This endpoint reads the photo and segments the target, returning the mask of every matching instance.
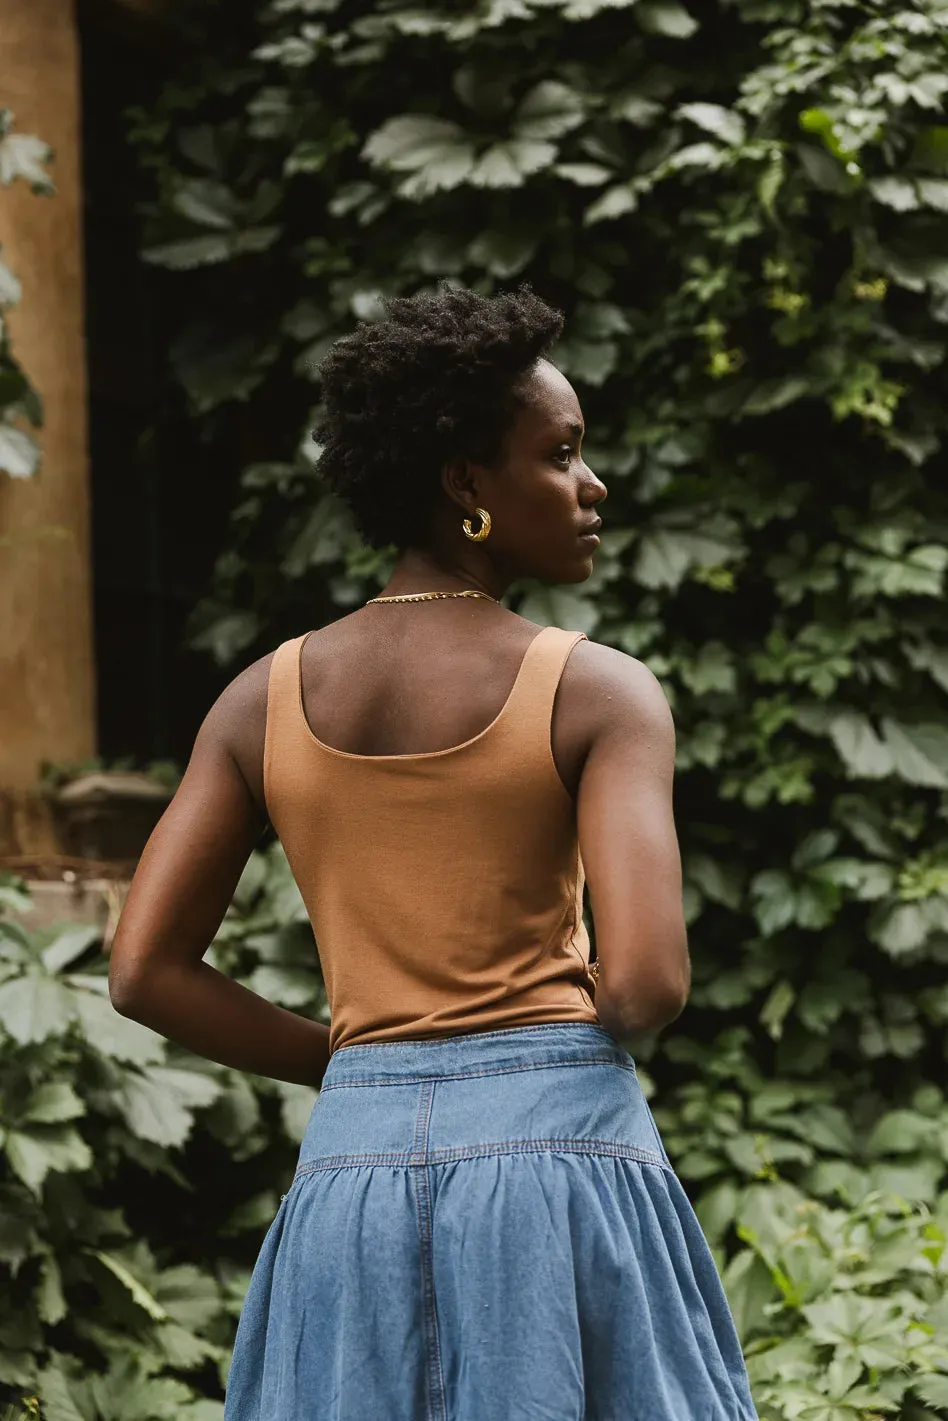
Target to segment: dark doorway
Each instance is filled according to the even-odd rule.
[[[223,540],[229,500],[220,493],[229,473],[209,469],[179,396],[167,374],[166,352],[171,340],[165,286],[170,278],[140,261],[143,221],[140,210],[148,188],[128,139],[128,109],[149,107],[171,65],[170,39],[159,23],[114,0],[80,0],[85,209],[86,314],[91,450],[94,603],[100,755],[108,762],[130,756],[138,764],[167,759],[185,763],[199,723],[228,678],[206,656],[184,648],[185,619],[207,588],[213,562]]]

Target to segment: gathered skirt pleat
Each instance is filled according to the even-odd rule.
[[[757,1421],[738,1338],[712,1256],[683,1187],[672,1169],[628,1055],[604,1029],[590,1024],[559,1023],[424,1041],[373,1043],[335,1051],[304,1138],[295,1176],[262,1245],[243,1307],[228,1380],[225,1421],[544,1421]]]

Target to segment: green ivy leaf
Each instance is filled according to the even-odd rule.
[[[28,1099],[20,1117],[22,1122],[37,1124],[57,1124],[82,1117],[86,1112],[86,1106],[68,1080],[46,1081],[35,1088]]]
[[[727,540],[708,534],[684,531],[668,531],[657,529],[643,534],[633,568],[634,579],[647,588],[677,587],[692,568],[719,566],[737,557],[737,548]]]
[[[21,1045],[45,1041],[48,1037],[65,1034],[74,1013],[71,997],[59,981],[42,972],[35,970],[0,984],[0,1023],[8,1034]]]
[[[587,636],[591,635],[599,620],[600,612],[595,602],[567,585],[561,586],[538,587],[528,592],[519,607],[519,615],[542,626],[551,625],[575,631],[583,631]]]
[[[723,1281],[735,1324],[742,1342],[747,1340],[760,1325],[761,1318],[766,1316],[765,1309],[778,1299],[778,1292],[771,1273],[763,1259],[749,1248],[736,1253],[724,1271]]]
[[[54,1256],[50,1253],[43,1257],[40,1265],[39,1284],[35,1294],[37,1312],[42,1321],[53,1327],[68,1316],[68,1305],[64,1295],[61,1272]]]
[[[814,187],[824,192],[837,195],[846,195],[854,189],[853,179],[847,174],[844,167],[824,149],[808,144],[797,144],[796,151],[805,174]]]
[[[587,226],[603,221],[611,220],[635,210],[638,205],[638,193],[632,184],[625,183],[617,185],[609,189],[587,208],[583,220]]]
[[[240,205],[231,190],[222,182],[209,178],[195,178],[181,182],[170,199],[170,206],[175,212],[198,225],[224,231],[231,231],[237,224],[240,212]]]
[[[940,212],[948,212],[948,178],[919,178],[915,184],[919,199],[922,205],[932,208]]]
[[[220,1309],[220,1290],[214,1279],[194,1265],[184,1264],[162,1270],[151,1282],[151,1290],[156,1301],[179,1326],[197,1332],[210,1328]]]
[[[755,903],[754,912],[759,928],[768,936],[773,936],[795,920],[797,902],[791,881],[786,874],[778,870],[766,870],[755,875],[751,882],[751,893]]]
[[[931,1123],[927,1118],[912,1111],[904,1110],[888,1111],[878,1120],[865,1144],[865,1153],[871,1158],[884,1155],[912,1153],[924,1145],[930,1136]]]
[[[835,716],[830,724],[830,736],[851,778],[882,778],[892,773],[894,761],[891,749],[876,733],[867,719],[858,713],[846,711]]]
[[[507,188],[521,186],[525,178],[551,165],[556,156],[555,145],[538,140],[513,139],[507,142],[495,144],[484,153],[470,171],[468,180],[474,187],[495,188]]]
[[[731,146],[737,145],[743,142],[745,137],[745,124],[741,115],[716,103],[694,102],[680,105],[677,113]]]
[[[637,0],[565,0],[565,5],[562,13],[564,18],[569,21],[581,21],[593,18],[605,10],[630,8]]]
[[[687,858],[688,873],[706,898],[736,911],[740,908],[742,900],[742,876],[738,866],[720,861],[702,853]]]
[[[121,1259],[101,1250],[90,1248],[89,1253],[100,1261],[127,1290],[136,1304],[140,1307],[155,1321],[163,1322],[168,1320],[168,1315],[165,1309],[152,1295],[147,1288],[134,1274],[126,1262]]]
[[[302,1139],[308,1126],[317,1097],[317,1092],[305,1086],[281,1081],[278,1086],[279,1093],[282,1098],[281,1116],[284,1127],[290,1140],[297,1141]]]
[[[234,233],[218,233],[159,244],[145,248],[141,257],[147,263],[177,271],[190,270],[203,266],[223,263],[245,254],[265,251],[277,241],[281,234],[281,228],[275,224],[253,228],[246,228]]]
[[[900,212],[916,209],[918,205],[918,196],[914,183],[905,177],[891,175],[872,179],[868,184],[868,190],[877,201]]]
[[[535,235],[524,232],[489,230],[474,238],[467,248],[467,257],[469,261],[503,280],[508,280],[522,270],[533,258],[537,245],[537,239]]]
[[[70,993],[76,1019],[84,1037],[101,1054],[119,1061],[143,1065],[162,1060],[166,1051],[163,1038],[138,1022],[120,1015],[111,1004],[107,995],[107,985],[103,979],[76,974],[64,979],[74,990]]]
[[[796,991],[792,984],[785,980],[775,985],[760,1012],[760,1020],[774,1040],[778,1040],[782,1037],[785,1018],[796,1000]]]
[[[21,283],[13,271],[0,259],[0,309],[13,307],[19,303],[22,293]]]
[[[221,1093],[221,1084],[203,1074],[169,1067],[153,1066],[138,1074],[126,1075],[119,1093],[119,1099],[123,1113],[130,1129],[139,1138],[170,1148],[183,1145],[193,1127],[195,1111],[213,1103]]]
[[[942,1409],[948,1408],[948,1374],[940,1373],[928,1373],[913,1379],[912,1388],[927,1406]]]
[[[601,165],[589,163],[557,163],[552,170],[553,175],[580,186],[598,186],[607,181],[613,176],[612,170]]]
[[[53,157],[51,148],[37,136],[5,132],[0,137],[0,186],[8,186],[19,178],[24,181],[37,193],[49,195],[56,191],[46,167]]]
[[[884,717],[882,724],[886,747],[891,754],[895,773],[909,784],[937,788],[948,788],[948,726],[934,722],[914,725],[906,725]]]
[[[437,190],[455,187],[469,176],[474,164],[474,148],[465,131],[453,122],[428,115],[404,115],[389,120],[366,140],[361,156],[374,165],[396,172],[424,173],[425,181],[411,190],[418,197]]]
[[[269,1001],[278,1003],[292,1010],[305,1006],[319,996],[320,980],[315,970],[284,966],[263,964],[254,969],[247,982],[249,988]]]
[[[740,406],[740,415],[760,415],[784,408],[788,405],[812,393],[811,381],[805,376],[796,375],[783,377],[762,382],[753,389]]]
[[[36,442],[25,432],[13,427],[9,423],[0,422],[0,470],[15,478],[30,478],[37,472],[40,462],[40,450]]]
[[[74,1128],[67,1126],[36,1126],[26,1130],[11,1130],[7,1133],[4,1148],[10,1167],[35,1195],[41,1195],[43,1182],[50,1171],[59,1173],[88,1170],[92,1165],[93,1159],[90,1148]]]
[[[102,937],[102,929],[96,925],[75,924],[59,931],[42,953],[42,961],[48,972],[54,974],[80,957],[94,944],[101,943]]]
[[[698,28],[698,23],[677,0],[641,0],[635,10],[635,17],[641,27],[646,33],[679,39],[689,38]]]
[[[894,906],[872,929],[872,936],[876,942],[893,956],[922,946],[931,937],[937,934],[948,934],[948,899],[941,895],[934,895],[928,898]]]
[[[78,1421],[99,1421],[99,1415],[84,1383],[68,1378],[60,1366],[54,1364],[40,1371],[37,1380],[37,1387],[42,1399],[44,1421]]]
[[[573,89],[558,81],[543,81],[530,90],[517,109],[513,125],[514,137],[524,140],[547,140],[560,137],[573,130],[584,121],[586,106],[581,96]],[[623,0],[624,4],[632,0]]]

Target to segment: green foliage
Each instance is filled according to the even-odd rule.
[[[195,616],[192,640],[226,664],[361,603],[388,573],[390,555],[369,553],[313,477],[310,429],[320,396],[316,364],[334,338],[378,313],[380,297],[451,278],[485,292],[527,278],[568,317],[556,360],[576,384],[586,414],[588,459],[610,487],[596,571],[581,588],[514,587],[506,600],[527,618],[579,628],[646,661],[664,683],[678,727],[677,810],[694,965],[693,1002],[675,1027],[637,1053],[654,1076],[658,1122],[710,1232],[735,1297],[751,1276],[762,1300],[748,1337],[761,1407],[776,1421],[885,1414],[927,1421],[945,1406],[940,1356],[926,1341],[944,1278],[939,1239],[948,1162],[943,1081],[948,1010],[948,629],[944,614],[948,550],[944,369],[948,321],[947,22],[937,1],[743,0],[693,6],[662,0],[510,0],[368,7],[327,0],[275,0],[237,25],[208,2],[191,7],[198,43],[154,112],[134,115],[135,139],[154,180],[146,259],[168,268],[167,292],[182,314],[171,361],[202,438],[225,448],[252,422],[256,435],[212,593]],[[265,899],[264,956],[247,972],[259,989],[308,1010],[318,1001],[289,888],[283,919]],[[787,1254],[795,1227],[812,1277],[826,1251],[835,1262],[824,1300],[807,1295]],[[888,1259],[886,1281],[837,1257],[848,1248]],[[891,1213],[890,1192],[929,1208],[933,1219]],[[889,1331],[887,1357],[857,1351],[878,1325]],[[811,1203],[794,1228],[789,1189]],[[786,1366],[796,1391],[779,1392],[772,1369]],[[248,953],[256,939],[238,935],[220,950]]]
[[[38,396],[12,352],[4,313],[18,304],[21,296],[20,282],[0,257],[0,471],[17,478],[31,477],[39,467],[40,451],[35,439],[20,426],[24,420],[37,429],[42,423],[42,407]],[[13,133],[13,113],[0,107],[0,187],[7,187],[18,178],[27,182],[35,193],[48,195],[54,190],[45,167],[52,153],[38,137]]]
[[[738,1234],[748,1246],[734,1257],[724,1277],[747,1356],[750,1377],[761,1413],[771,1421],[860,1421],[892,1414],[920,1420],[937,1416],[948,1403],[948,1248],[948,1197],[937,1214],[881,1193],[868,1193],[858,1207],[848,1210],[824,1206],[784,1186],[758,1185],[747,1191],[738,1214]]]
[[[303,1088],[241,1075],[196,1058],[114,1011],[107,997],[107,966],[94,928],[65,925],[29,934],[13,920],[0,918],[0,1323],[0,1404],[20,1398],[10,1420],[40,1415],[45,1421],[218,1421],[236,1323],[256,1245],[278,1204],[277,1182],[290,1174],[315,1094]],[[265,888],[268,859],[254,856],[213,952],[240,979],[318,1008],[322,992],[309,933],[309,996],[290,991],[306,927],[279,855]],[[30,905],[22,884],[8,878],[0,882],[0,907],[12,912]]]

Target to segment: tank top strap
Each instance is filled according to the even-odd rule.
[[[560,680],[569,654],[578,641],[587,639],[585,633],[547,625],[530,644],[506,709],[504,717],[507,727],[519,737],[526,735],[538,745],[548,744],[553,705]]]

